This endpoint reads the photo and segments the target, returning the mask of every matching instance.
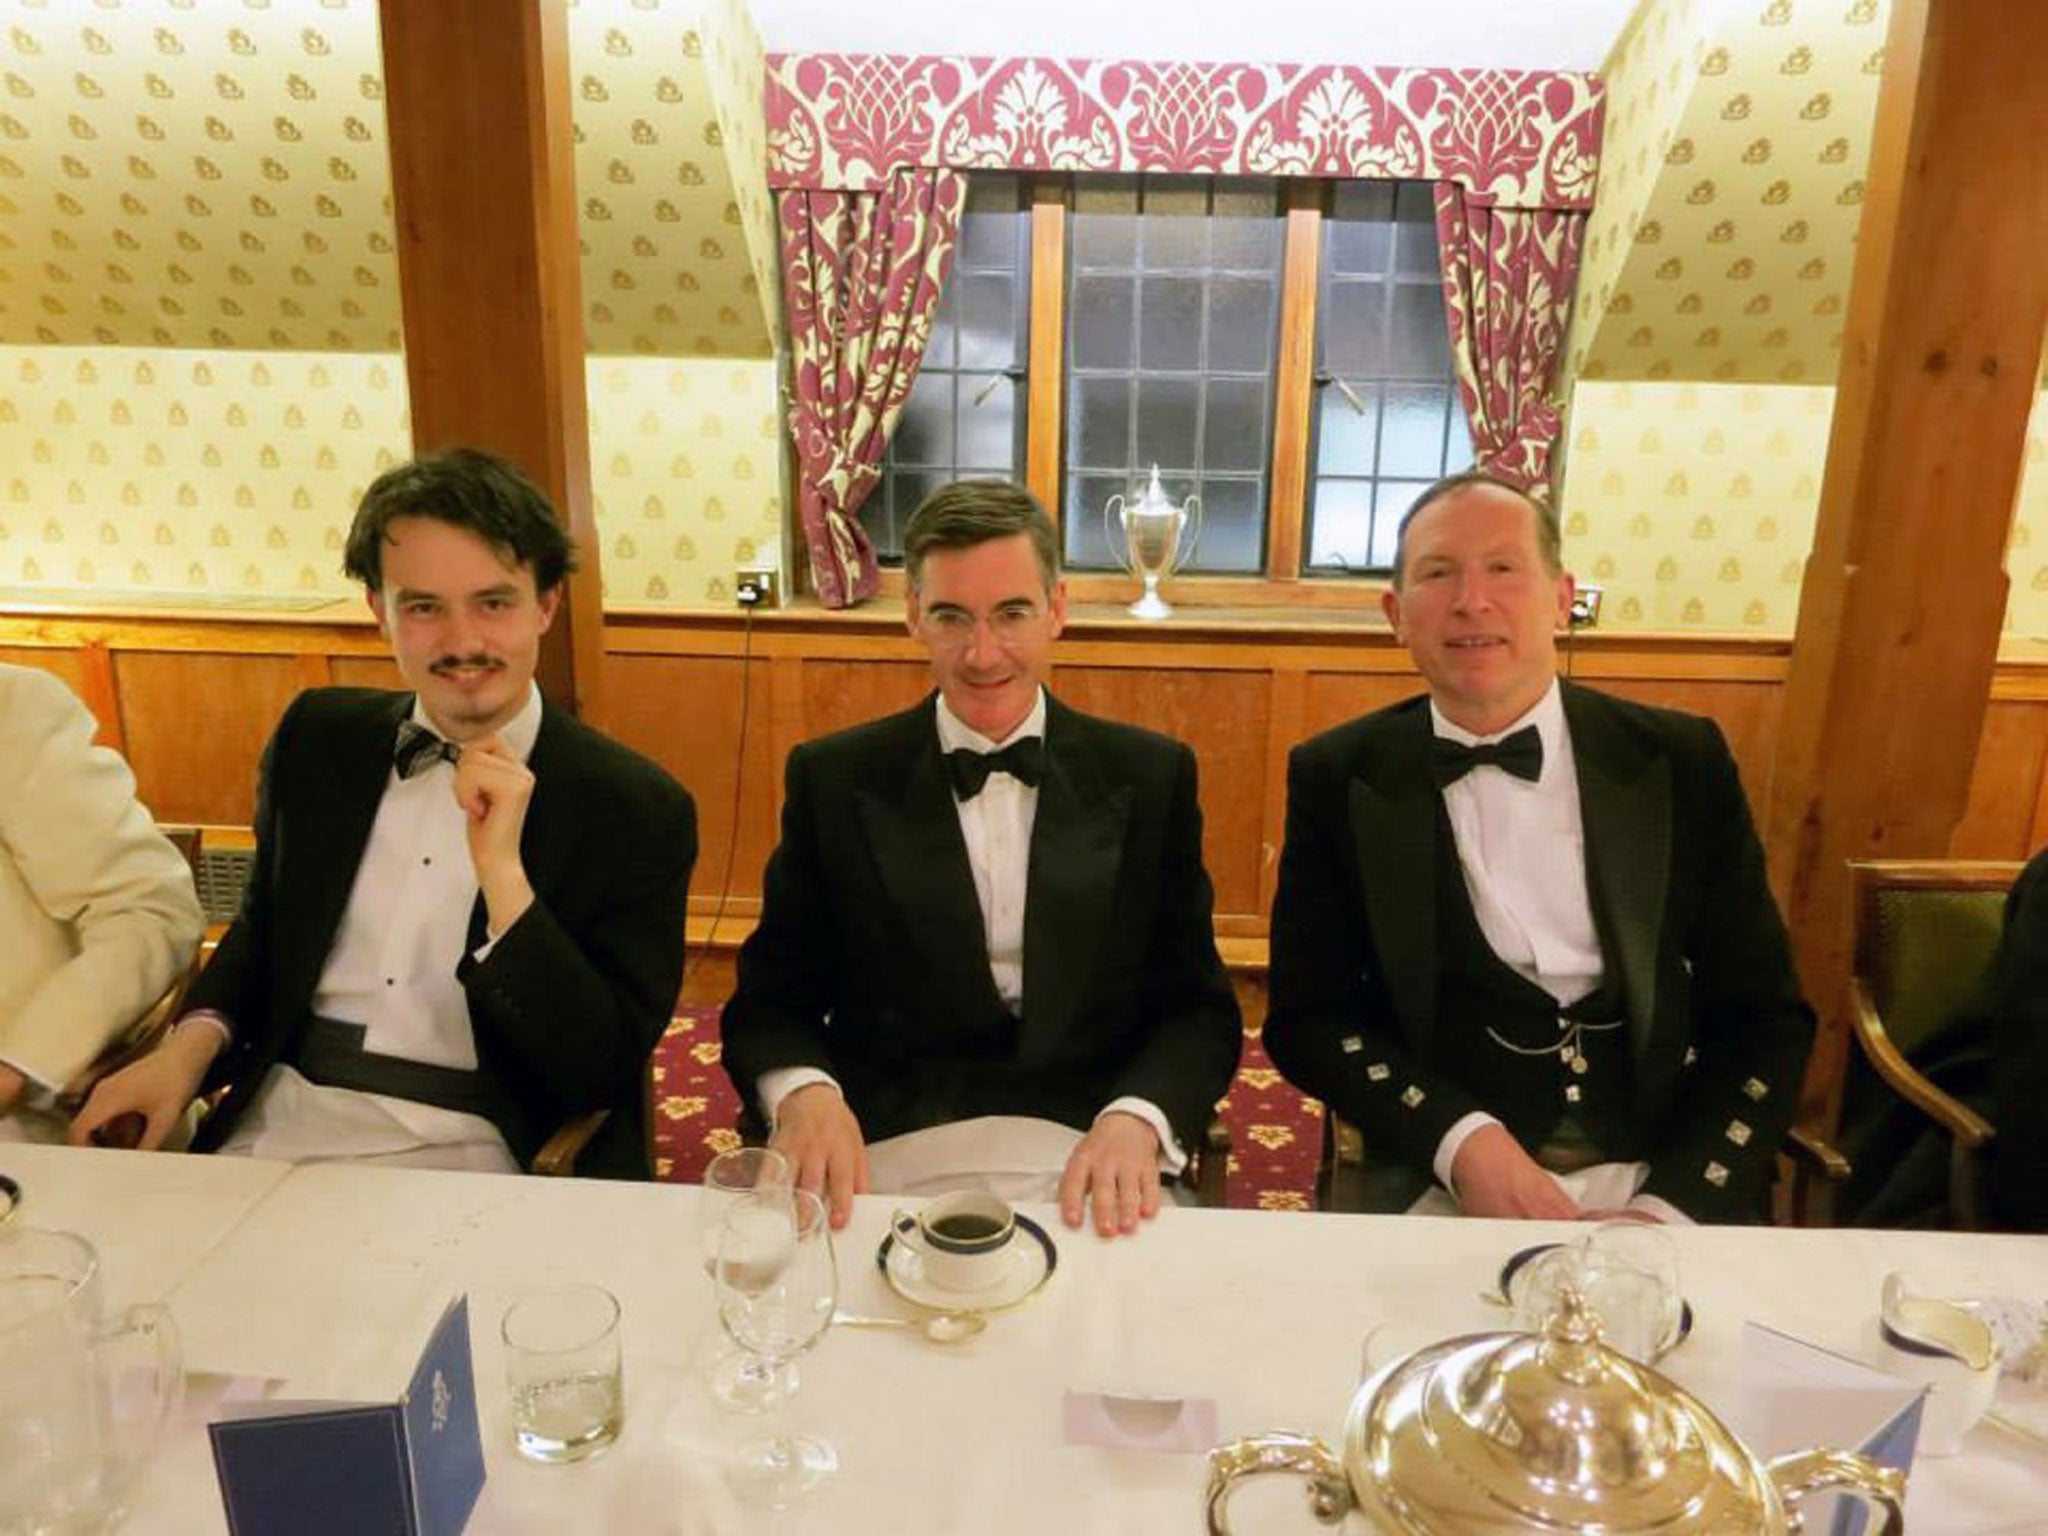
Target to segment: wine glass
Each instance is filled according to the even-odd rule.
[[[787,1402],[799,1385],[793,1361],[820,1340],[831,1323],[837,1295],[836,1269],[826,1205],[818,1195],[807,1191],[765,1190],[736,1201],[724,1214],[714,1280],[721,1323],[734,1342],[757,1358],[770,1377],[761,1402],[770,1408]],[[740,1493],[772,1508],[784,1508],[814,1488],[838,1467],[836,1450],[824,1439],[783,1428],[741,1444],[734,1453],[734,1482]]]
[[[781,1152],[765,1147],[742,1147],[719,1154],[705,1167],[698,1209],[706,1275],[715,1277],[725,1214],[740,1200],[762,1193],[786,1201],[792,1185],[791,1168]],[[764,1408],[772,1384],[769,1371],[757,1358],[737,1346],[721,1333],[718,1348],[705,1369],[712,1396],[725,1405],[748,1413]]]

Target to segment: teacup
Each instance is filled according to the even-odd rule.
[[[978,1291],[1002,1280],[1017,1225],[1011,1206],[995,1195],[977,1191],[960,1191],[936,1197],[915,1214],[900,1210],[891,1218],[895,1238],[918,1256],[923,1277],[934,1287],[952,1291]]]
[[[1947,1300],[1911,1295],[1909,1278],[1894,1271],[1884,1281],[1880,1316],[1881,1368],[1897,1377],[1928,1386],[1917,1450],[1931,1456],[1954,1455],[1964,1437],[1986,1413],[1994,1398],[2000,1374],[2001,1356],[1991,1330],[1981,1318]]]

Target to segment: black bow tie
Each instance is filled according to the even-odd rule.
[[[962,801],[971,800],[980,793],[989,775],[996,772],[1006,772],[1027,786],[1037,786],[1043,777],[1044,749],[1042,737],[1032,736],[1017,741],[995,752],[982,753],[969,749],[954,750],[945,755],[956,796]]]
[[[408,779],[429,769],[435,762],[444,760],[454,765],[459,759],[460,748],[414,721],[408,720],[400,723],[393,755],[394,768],[401,779]]]
[[[1535,726],[1529,725],[1494,743],[1470,746],[1439,736],[1432,739],[1431,766],[1438,788],[1454,783],[1475,767],[1490,764],[1526,781],[1535,782],[1540,776],[1543,756],[1540,734]]]

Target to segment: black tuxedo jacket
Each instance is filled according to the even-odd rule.
[[[747,1104],[762,1072],[808,1064],[835,1076],[870,1140],[985,1114],[1028,1114],[1085,1128],[1114,1097],[1136,1094],[1160,1106],[1184,1147],[1195,1148],[1234,1070],[1242,1040],[1239,1013],[1215,946],[1193,754],[1180,742],[1078,713],[1047,698],[1046,769],[1035,812],[1027,876],[1021,1020],[1004,1008],[991,978],[984,926],[929,698],[913,709],[799,747],[789,755],[781,842],[766,868],[762,918],[738,957],[738,989],[723,1013],[724,1063]]]
[[[1795,1107],[1813,1032],[1734,763],[1713,721],[1618,700],[1565,682],[1562,699],[1580,787],[1588,887],[1609,977],[1623,1001],[1637,1093],[1610,1156],[1650,1161],[1649,1192],[1702,1220],[1748,1220]],[[1431,715],[1422,696],[1337,728],[1296,748],[1290,759],[1288,820],[1272,923],[1271,1008],[1263,1039],[1285,1076],[1360,1126],[1369,1146],[1395,1155],[1425,1180],[1440,1139],[1464,1113],[1484,1109],[1512,1121],[1525,1106],[1481,1104],[1460,1086],[1457,1058],[1478,1031],[1439,1029],[1436,882],[1463,878],[1458,863],[1440,860],[1441,795],[1430,774]]]
[[[647,1177],[643,1078],[646,1061],[672,1014],[683,969],[687,887],[697,848],[692,799],[664,769],[547,705],[528,764],[536,780],[520,843],[535,900],[478,964],[465,955],[459,964],[480,1063],[495,1070],[515,1103],[507,1144],[523,1164],[568,1116],[603,1107],[612,1113],[580,1161],[579,1171],[617,1177]],[[255,820],[256,860],[243,908],[189,994],[187,1007],[215,1009],[233,1021],[233,1044],[217,1058],[206,1086],[229,1091],[201,1126],[194,1148],[208,1151],[222,1142],[305,1021],[388,780],[396,728],[411,709],[411,694],[321,688],[301,694],[286,711],[264,753]],[[469,950],[484,942],[482,897],[472,911]]]

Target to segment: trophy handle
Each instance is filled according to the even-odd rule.
[[[1200,496],[1192,494],[1183,503],[1182,510],[1185,518],[1191,518],[1194,524],[1194,535],[1192,540],[1185,540],[1172,565],[1165,575],[1174,575],[1186,567],[1198,549],[1205,522]]]
[[[1125,497],[1121,494],[1114,494],[1105,503],[1103,513],[1103,526],[1106,543],[1119,568],[1127,574],[1137,574],[1129,559],[1121,526]]]

